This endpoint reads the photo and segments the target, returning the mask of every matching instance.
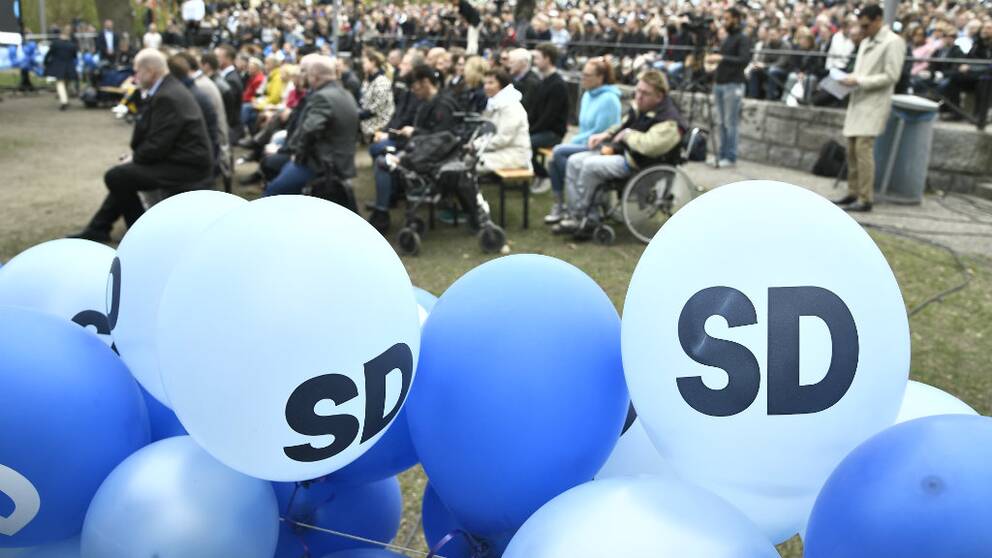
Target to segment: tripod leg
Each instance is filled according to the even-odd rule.
[[[720,168],[720,154],[719,150],[720,146],[718,141],[717,136],[721,134],[721,130],[716,128],[713,113],[713,101],[708,93],[706,95],[705,106],[707,122],[710,130],[710,142],[713,150],[714,158],[714,167],[718,169]],[[720,125],[723,125],[722,120]]]

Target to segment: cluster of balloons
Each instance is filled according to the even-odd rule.
[[[0,419],[6,433],[0,440],[0,548],[18,548],[19,555],[100,558],[145,556],[206,557],[313,557],[375,545],[322,532],[330,530],[376,541],[390,541],[398,532],[402,508],[397,474],[418,463],[403,407],[413,381],[422,324],[435,297],[412,286],[403,265],[388,244],[360,218],[331,203],[307,197],[284,197],[250,203],[220,192],[190,192],[157,204],[128,231],[117,250],[84,240],[56,240],[28,249],[0,268]]]
[[[604,556],[776,557],[774,544],[800,533],[809,557],[984,555],[991,548],[992,422],[946,392],[909,380],[909,327],[901,292],[882,254],[861,228],[832,204],[800,188],[770,181],[728,185],[698,198],[669,220],[649,245],[633,273],[622,320],[608,297],[586,273],[558,259],[535,255],[507,256],[486,263],[460,277],[439,299],[412,286],[401,262],[384,239],[354,214],[312,197],[272,197],[249,203],[216,191],[183,194],[156,205],[129,230],[117,251],[83,241],[57,240],[28,250],[0,269],[0,418],[9,434],[0,438],[0,547],[34,547],[25,555],[70,557],[201,556],[387,558],[399,555],[373,543],[395,539],[404,507],[396,475],[420,462],[429,480],[422,501],[423,530],[433,553],[450,558],[588,558]]]

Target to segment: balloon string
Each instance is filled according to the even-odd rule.
[[[462,535],[471,547],[472,554],[472,558],[484,558],[487,553],[485,546],[467,532],[461,529],[457,529],[446,534],[430,551],[426,558],[444,558],[436,555],[443,547],[453,540],[456,535]]]
[[[308,529],[333,535],[358,542],[376,545],[391,550],[397,550],[402,552],[411,553],[424,556],[433,556],[433,558],[446,558],[442,556],[420,550],[408,548],[390,543],[386,543],[379,541],[316,526],[304,523],[285,517],[281,517],[280,521]]]

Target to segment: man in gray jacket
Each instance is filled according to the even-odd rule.
[[[853,88],[848,105],[843,132],[847,140],[848,184],[848,195],[836,202],[849,211],[870,211],[872,207],[875,177],[875,163],[873,153],[875,138],[884,130],[891,108],[891,98],[901,73],[906,51],[905,41],[883,24],[883,10],[877,5],[868,5],[857,12],[860,26],[863,31],[864,37],[859,46],[853,73],[846,77],[842,83]]]
[[[294,159],[282,167],[278,176],[266,186],[263,196],[282,194],[299,194],[308,181],[321,174],[330,173],[342,180],[353,178],[356,173],[354,164],[358,126],[358,107],[353,97],[337,81],[337,70],[335,60],[325,55],[311,54],[301,61],[311,88],[299,119],[299,124],[288,138],[286,144]]]

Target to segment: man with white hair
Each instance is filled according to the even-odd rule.
[[[509,52],[509,72],[512,78],[512,84],[522,95],[522,103],[529,115],[531,113],[534,94],[540,85],[541,79],[531,70],[532,58],[530,51],[523,48],[517,48]]]
[[[166,58],[159,50],[143,49],[134,59],[134,78],[142,92],[144,106],[135,123],[131,143],[132,154],[121,157],[120,163],[107,171],[104,178],[108,193],[102,205],[84,230],[72,236],[101,242],[109,242],[111,229],[118,218],[123,217],[129,228],[144,212],[137,191],[163,190],[167,193],[175,193],[199,187],[212,176],[213,161],[212,148],[203,113],[188,88],[168,74]]]
[[[304,57],[301,64],[311,88],[299,118],[298,124],[286,141],[286,146],[293,159],[284,165],[277,176],[265,187],[264,196],[283,194],[300,194],[307,183],[319,175],[329,175],[342,181],[355,177],[355,151],[359,120],[357,104],[351,94],[342,87],[338,81],[336,60],[326,55],[311,54]]]

